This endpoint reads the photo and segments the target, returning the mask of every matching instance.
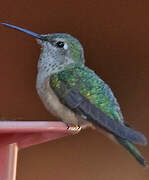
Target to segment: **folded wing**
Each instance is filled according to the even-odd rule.
[[[144,145],[147,143],[145,136],[141,133],[125,125],[124,122],[123,117],[121,113],[119,105],[116,100],[111,90],[94,72],[87,68],[83,66],[83,67],[72,66],[66,69],[65,70],[55,74],[51,77],[50,84],[52,88],[58,97],[61,102],[68,107],[77,114],[82,115],[88,119],[85,119],[89,121],[96,126],[103,128],[108,131],[115,135],[127,140],[133,143]]]

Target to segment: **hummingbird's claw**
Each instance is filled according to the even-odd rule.
[[[70,125],[72,126],[68,126],[67,129],[72,132],[74,133],[72,134],[78,134],[81,130],[82,128],[78,125]]]

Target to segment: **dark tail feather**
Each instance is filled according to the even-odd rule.
[[[121,145],[127,149],[132,155],[142,166],[147,167],[148,165],[148,164],[144,159],[144,158],[137,148],[130,142],[127,140],[121,138],[117,136],[115,136],[115,137]]]

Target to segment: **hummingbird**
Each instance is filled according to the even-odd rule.
[[[147,164],[142,155],[139,151],[134,144],[145,145],[147,144],[147,139],[141,132],[137,131],[128,125],[125,121],[116,98],[113,93],[110,87],[92,70],[88,68],[85,64],[84,50],[80,42],[75,38],[69,34],[64,33],[42,34],[38,34],[29,30],[13,25],[5,23],[1,23],[1,24],[29,34],[36,38],[38,43],[41,47],[41,51],[40,56],[38,62],[38,71],[36,85],[37,92],[41,99],[45,107],[48,111],[67,124],[68,128],[80,131],[82,129],[89,127],[93,127],[98,129],[102,129],[105,133],[111,136],[128,151],[129,151],[134,158],[142,165],[146,168]]]

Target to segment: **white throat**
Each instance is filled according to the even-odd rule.
[[[50,80],[50,76],[53,74],[63,70],[65,67],[73,63],[74,63],[72,59],[64,56],[58,56],[57,53],[56,49],[49,50],[49,44],[47,44],[45,43],[39,58],[38,63],[38,70],[36,86],[37,90],[42,89],[44,85],[45,79],[49,78]]]

